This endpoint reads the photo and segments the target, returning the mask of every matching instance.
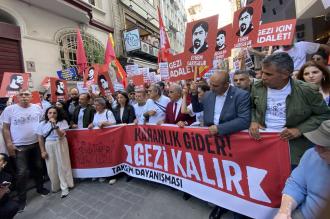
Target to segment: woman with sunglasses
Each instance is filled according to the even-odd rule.
[[[54,106],[52,106],[46,110],[45,115],[45,120],[40,123],[37,130],[39,144],[41,152],[41,156],[46,162],[47,170],[51,183],[51,188],[53,192],[58,192],[61,188],[61,198],[66,197],[69,193],[69,188],[72,188],[74,186],[70,161],[70,158],[67,140],[65,134],[65,130],[70,128],[67,122],[64,118],[62,110]]]
[[[297,78],[299,80],[305,81],[305,82],[317,85],[319,88],[319,90],[322,95],[328,106],[330,106],[330,73],[328,69],[324,66],[312,61],[308,61],[310,62],[305,63],[302,67],[298,73]]]

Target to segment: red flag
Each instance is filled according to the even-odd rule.
[[[161,62],[168,62],[171,55],[170,50],[170,45],[169,41],[165,28],[161,15],[159,7],[158,7],[159,25],[160,43],[160,47],[158,55],[158,63]]]
[[[78,69],[78,74],[83,74],[84,71],[87,67],[87,60],[84,48],[83,42],[80,31],[81,30],[77,29],[77,44],[76,57],[76,61]]]
[[[104,63],[107,67],[108,66],[110,62],[116,58],[115,52],[113,46],[114,46],[113,43],[111,32],[108,37],[106,50],[105,51]]]
[[[123,68],[120,63],[116,58],[114,61],[114,63],[117,68],[116,72],[117,76],[117,79],[118,77],[121,81],[121,82],[126,89],[127,83],[127,74]]]

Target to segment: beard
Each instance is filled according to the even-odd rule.
[[[199,39],[195,39],[197,40],[194,40],[194,46],[193,44],[194,48],[199,48],[201,45],[201,41]]]
[[[240,31],[243,32],[247,29],[247,24],[244,23],[240,25]]]

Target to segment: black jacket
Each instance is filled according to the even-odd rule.
[[[117,124],[126,123],[133,123],[136,117],[134,107],[130,105],[125,106],[123,114],[122,119],[120,119],[120,105],[118,105],[113,111],[114,116]]]
[[[95,110],[91,105],[87,105],[86,109],[84,110],[83,121],[83,128],[87,128],[89,124],[93,122],[94,115],[96,111]],[[71,124],[78,124],[78,120],[79,112],[81,108],[81,106],[77,106],[79,107],[76,107],[72,117]]]

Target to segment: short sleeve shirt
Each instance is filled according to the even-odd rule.
[[[12,139],[13,144],[18,147],[20,146],[33,144],[39,141],[37,135],[36,130],[42,117],[42,111],[41,107],[35,104],[31,104],[28,108],[24,108],[16,104],[13,105],[9,106],[4,110],[3,114],[3,122],[10,125],[10,131]]]
[[[52,126],[50,122],[43,121],[39,123],[37,130],[37,134],[45,137],[49,132],[52,128]],[[66,120],[62,120],[64,121],[58,121],[56,125],[58,126],[60,130],[65,130],[69,129],[69,126]],[[57,134],[56,130],[53,130],[49,135],[46,140],[58,140],[59,138],[58,134]]]

